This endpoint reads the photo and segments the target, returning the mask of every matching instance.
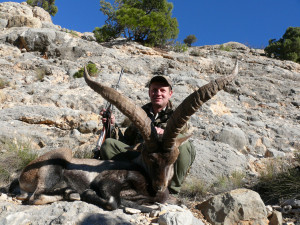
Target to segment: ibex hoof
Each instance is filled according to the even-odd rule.
[[[18,195],[15,197],[19,200],[24,201],[29,199],[30,197],[31,196],[27,193],[23,193],[23,194]]]
[[[110,210],[114,210],[118,208],[118,204],[116,200],[113,196],[111,196],[108,201],[106,207],[106,209]]]
[[[69,200],[72,201],[80,201],[81,199],[79,194],[77,193],[71,193],[69,196]]]

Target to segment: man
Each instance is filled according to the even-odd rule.
[[[167,122],[174,110],[170,100],[173,94],[172,85],[171,81],[166,76],[154,76],[149,83],[149,92],[150,102],[142,107],[152,121],[159,136],[162,136]],[[131,160],[138,156],[141,153],[137,151],[126,151],[130,146],[142,142],[142,137],[134,126],[130,125],[125,131],[123,136],[118,140],[111,138],[106,139],[102,146],[100,151],[101,159],[124,160]],[[192,144],[188,141],[179,146],[180,153],[177,160],[174,165],[174,175],[169,186],[170,193],[175,194],[179,193],[183,181],[187,173],[195,158],[195,150]],[[115,119],[113,114],[111,120],[112,125],[115,125]],[[181,134],[187,131],[187,125],[182,130]],[[107,119],[103,118],[101,122],[105,123]],[[104,110],[99,114],[103,115]]]

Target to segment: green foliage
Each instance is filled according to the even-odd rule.
[[[37,158],[37,154],[31,150],[31,144],[29,141],[15,140],[16,141],[5,140],[0,146],[0,183],[3,184],[7,184],[11,182],[15,175],[21,171],[27,164],[36,158]]]
[[[96,76],[98,73],[99,72],[95,64],[94,63],[90,63],[87,65],[87,69],[88,71],[90,76]],[[82,78],[84,74],[84,68],[83,66],[80,70],[73,75],[74,78]]]
[[[232,50],[231,46],[227,45],[228,46],[224,46],[223,44],[221,45],[220,45],[219,49],[223,51],[228,51],[228,52],[232,51]]]
[[[57,6],[55,6],[55,0],[27,0],[27,4],[28,4],[32,6],[37,6],[42,8],[50,14],[50,15],[55,16],[55,14],[56,14],[58,10]]]
[[[269,44],[265,49],[267,56],[276,58],[284,60],[289,60],[300,63],[300,27],[288,27],[286,31],[282,38],[281,38],[277,41],[274,39],[269,40]]]
[[[188,45],[188,47],[192,47],[190,46],[197,41],[197,39],[195,35],[189,35],[184,39],[184,43]]]
[[[178,41],[174,42],[170,42],[169,44],[169,46],[170,44],[169,49],[175,52],[184,52],[188,50],[188,48],[187,44],[182,43]]]
[[[165,0],[115,0],[112,6],[108,1],[100,0],[101,10],[108,18],[105,23],[105,25],[100,28],[96,28],[94,31],[97,41],[101,42],[109,40],[123,35],[125,38],[146,44],[149,46],[164,46],[167,40],[176,38],[179,32],[178,27],[177,19],[171,17],[172,13],[173,5]]]
[[[76,31],[72,30],[66,30],[66,33],[68,33],[75,37],[79,37],[78,33]]]
[[[120,32],[117,28],[112,26],[108,24],[106,24],[101,27],[102,28],[96,27],[95,30],[93,32],[95,37],[98,43],[99,42],[107,42],[120,36]]]

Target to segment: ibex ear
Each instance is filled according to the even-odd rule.
[[[188,136],[177,137],[175,141],[175,146],[178,147],[184,142],[189,139],[192,135],[186,135]]]

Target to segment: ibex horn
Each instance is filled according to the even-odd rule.
[[[140,132],[142,136],[149,151],[156,147],[156,139],[151,128],[151,121],[144,110],[140,107],[135,104],[132,100],[125,96],[120,93],[114,89],[101,84],[91,79],[88,72],[86,67],[84,67],[84,76],[85,80],[89,87],[99,94],[107,101],[114,105],[122,113],[129,118],[129,119]]]
[[[191,94],[179,105],[171,116],[167,123],[166,128],[163,135],[164,151],[171,151],[175,143],[175,140],[182,128],[193,114],[207,101],[213,97],[216,93],[224,88],[227,84],[231,82],[238,73],[238,61],[236,61],[235,67],[231,75],[224,77],[222,77],[212,81],[205,85],[199,88],[198,90]]]

